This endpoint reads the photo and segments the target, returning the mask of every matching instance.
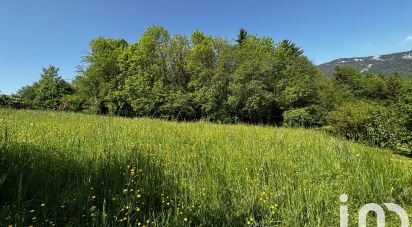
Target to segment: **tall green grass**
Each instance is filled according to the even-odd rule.
[[[345,193],[349,195],[350,224],[356,224],[358,208],[369,202],[379,203],[392,202],[402,205],[412,215],[412,161],[394,155],[387,151],[345,141],[331,137],[320,131],[243,125],[218,125],[205,122],[191,123],[179,123],[148,119],[128,119],[56,112],[22,111],[0,109],[0,226],[19,226],[34,225],[47,226],[71,224],[75,226],[152,225],[180,226],[191,225],[224,226],[337,226],[339,222],[339,195]],[[395,226],[401,222],[395,217],[389,216],[388,223]]]

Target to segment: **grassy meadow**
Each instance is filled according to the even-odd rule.
[[[319,130],[294,129],[244,125],[222,125],[205,122],[188,123],[146,119],[131,119],[70,113],[0,109],[0,226],[119,226],[285,226],[339,226],[339,195],[344,193],[349,195],[350,226],[357,226],[357,211],[366,203],[394,202],[403,206],[412,218],[412,159],[394,155],[389,151],[370,147],[334,138]],[[400,221],[393,215],[387,215],[388,226],[399,226]]]

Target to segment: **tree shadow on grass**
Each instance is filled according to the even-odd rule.
[[[0,179],[5,178],[0,187],[0,226],[7,226],[11,224],[19,226],[35,225],[49,225],[54,224],[58,226],[71,225],[77,226],[130,225],[135,225],[140,222],[155,221],[156,217],[167,218],[168,210],[162,205],[163,196],[178,192],[178,187],[164,175],[162,168],[151,161],[135,149],[125,158],[120,158],[113,154],[107,154],[98,161],[92,160],[85,160],[70,154],[70,151],[62,151],[52,147],[38,147],[26,144],[9,143],[5,146],[0,146]]]

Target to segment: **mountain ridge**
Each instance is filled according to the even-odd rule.
[[[318,68],[329,76],[331,76],[336,66],[347,67],[352,67],[359,70],[365,74],[373,74],[392,75],[397,73],[403,76],[407,77],[412,78],[412,50],[408,51],[394,53],[381,55],[361,57],[344,58],[340,58],[333,60],[329,62],[318,65]]]

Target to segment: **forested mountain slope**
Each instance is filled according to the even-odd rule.
[[[336,66],[347,66],[355,68],[366,74],[367,73],[380,74],[389,75],[397,73],[408,77],[412,79],[412,51],[406,51],[408,52],[403,52],[377,56],[360,57],[352,58],[340,58],[327,63],[322,64],[317,66],[328,75],[332,75],[333,71]]]

